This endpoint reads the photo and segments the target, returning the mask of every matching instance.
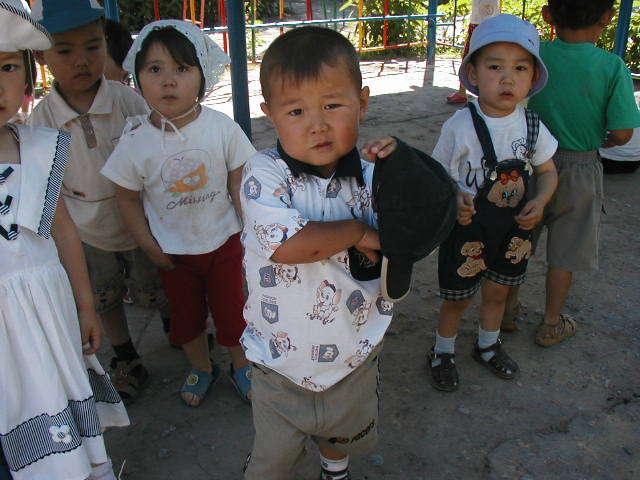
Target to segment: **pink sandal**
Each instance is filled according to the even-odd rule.
[[[469,101],[468,100],[466,95],[459,92],[455,92],[447,97],[446,98],[446,103],[449,104],[465,104]]]

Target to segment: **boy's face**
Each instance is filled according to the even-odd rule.
[[[86,93],[97,88],[97,83],[103,74],[106,55],[106,42],[101,22],[92,22],[92,23],[61,33],[53,35],[54,44],[52,48],[41,53],[37,58],[39,62],[47,64],[63,93],[71,98],[74,94]]]
[[[26,71],[22,52],[0,52],[0,126],[4,126],[16,113],[22,104],[24,98],[26,83]]]
[[[338,160],[349,152],[356,146],[359,132],[359,123],[367,111],[369,92],[368,87],[364,87],[359,92],[345,66],[339,64],[334,67],[324,65],[318,78],[305,80],[297,84],[289,79],[282,82],[278,79],[272,79],[271,96],[268,103],[262,103],[261,108],[274,124],[281,144],[285,151],[294,158],[305,163],[316,166],[323,175],[330,176],[335,170]]]
[[[493,117],[501,117],[512,113],[518,103],[525,99],[538,78],[535,59],[530,53],[516,43],[498,42],[486,46],[479,52],[475,61],[475,65],[471,63],[467,65],[469,82],[479,89],[479,104],[486,115]]]

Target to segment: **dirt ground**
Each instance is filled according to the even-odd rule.
[[[470,352],[477,333],[478,305],[469,309],[457,343],[457,362],[462,382],[457,392],[445,393],[434,390],[427,381],[426,354],[433,343],[438,311],[436,257],[430,257],[416,264],[411,295],[397,306],[394,320],[388,333],[382,357],[379,446],[369,454],[351,461],[353,480],[500,479],[555,479],[632,480],[640,478],[640,272],[640,244],[635,237],[640,231],[640,173],[605,177],[606,211],[602,223],[600,271],[577,275],[566,309],[579,321],[577,337],[547,350],[533,344],[534,331],[541,318],[544,299],[544,259],[541,254],[530,261],[529,278],[521,296],[527,311],[519,331],[505,336],[506,347],[522,368],[519,377],[511,382],[498,379],[471,359]],[[129,408],[132,426],[107,432],[108,448],[118,468],[124,461],[123,480],[172,479],[205,480],[240,479],[242,465],[252,443],[251,408],[240,401],[227,378],[221,378],[199,409],[188,408],[179,400],[178,391],[188,369],[182,353],[169,347],[156,314],[130,307],[133,335],[151,375],[137,402]],[[362,126],[362,138],[383,134],[394,134],[416,147],[431,153],[442,124],[456,109],[443,101],[457,86],[454,66],[449,59],[427,69],[424,62],[363,63],[364,84],[371,86],[372,98],[368,115]],[[260,111],[256,69],[250,70],[250,84],[253,139],[257,149],[274,145],[275,135]],[[207,102],[215,108],[231,113],[229,79],[224,80]],[[314,448],[310,444],[310,454],[301,465],[295,480],[317,479],[319,467]],[[214,352],[214,359],[228,366],[227,354],[218,348]],[[109,352],[105,347],[102,357],[106,364]]]

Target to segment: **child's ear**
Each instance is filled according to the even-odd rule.
[[[368,110],[368,107],[370,91],[368,86],[366,86],[361,89],[360,96],[360,110],[361,120],[363,119],[365,115]]]
[[[542,7],[542,12],[541,10],[543,20],[548,24],[552,26],[554,26],[554,24],[549,7],[546,5]]]
[[[534,73],[532,77],[531,84],[531,88],[535,87],[534,86],[538,81],[540,77],[540,69],[538,66],[537,61],[536,63],[534,59]]]
[[[35,60],[41,65],[46,65],[46,60],[45,62],[43,51],[39,50],[34,50],[33,53]]]
[[[613,8],[604,13],[599,22],[599,26],[605,28],[610,25],[611,22],[617,11]]]
[[[270,115],[269,108],[266,102],[262,102],[260,105],[260,107],[263,113],[270,119],[271,119]]]
[[[470,62],[468,62],[466,66],[467,72],[467,76],[470,84],[477,87],[478,86],[477,77],[477,72],[474,64]]]

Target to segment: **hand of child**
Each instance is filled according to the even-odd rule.
[[[379,252],[381,248],[379,236],[377,230],[367,225],[366,224],[364,234],[358,242],[354,245],[356,249],[363,253],[369,260],[375,264],[380,260],[380,256]]]
[[[544,209],[544,205],[535,199],[533,199],[525,204],[519,215],[514,218],[522,230],[530,230],[536,227],[542,219]]]
[[[476,212],[474,203],[474,199],[473,195],[465,192],[459,191],[457,196],[458,210],[458,223],[461,225],[468,225],[472,222],[472,218]]]
[[[94,354],[100,349],[103,333],[99,319],[94,309],[86,309],[88,310],[79,311],[78,315],[81,333],[81,338],[83,346],[83,355],[89,355]]]
[[[374,162],[376,161],[376,157],[384,158],[391,154],[397,148],[397,142],[393,137],[387,136],[375,137],[366,141],[362,149],[362,153],[367,157],[369,161]]]
[[[157,245],[157,248],[153,248],[145,249],[145,252],[153,264],[157,266],[160,270],[172,270],[176,267],[172,260],[171,256],[165,253]]]

